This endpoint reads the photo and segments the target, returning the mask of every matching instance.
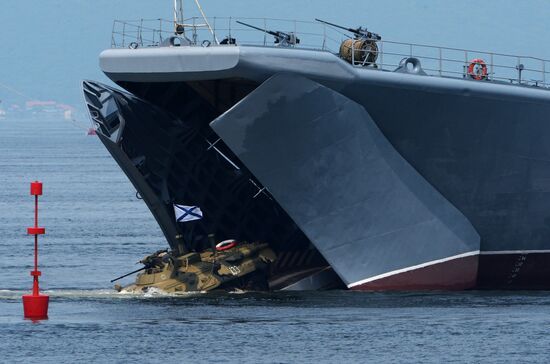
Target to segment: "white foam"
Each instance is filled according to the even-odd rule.
[[[58,297],[61,298],[81,298],[85,299],[102,298],[117,298],[121,299],[126,298],[150,298],[173,297],[192,297],[207,293],[206,291],[186,292],[180,292],[170,293],[154,287],[150,287],[146,292],[139,292],[123,290],[119,292],[113,289],[80,289],[57,289],[40,291],[42,293],[48,295],[52,298]],[[11,300],[15,299],[20,300],[22,295],[31,293],[30,290],[0,290],[0,299]]]

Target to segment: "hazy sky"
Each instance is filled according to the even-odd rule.
[[[352,26],[367,24],[371,30],[378,32],[387,40],[424,43],[462,48],[491,50],[497,52],[530,55],[550,59],[550,0],[375,0],[277,0],[273,1],[253,0],[202,0],[201,3],[208,16],[270,17],[309,20],[317,17]],[[0,82],[14,87],[33,98],[54,100],[81,107],[81,79],[106,80],[98,66],[98,54],[110,45],[112,23],[113,19],[172,18],[172,0],[1,0],[0,25]],[[0,99],[15,100],[16,96],[0,88]],[[194,9],[194,1],[187,1],[187,9]]]

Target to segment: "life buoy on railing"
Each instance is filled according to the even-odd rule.
[[[216,250],[218,251],[222,251],[230,249],[236,246],[237,245],[237,241],[232,239],[228,239],[230,240],[225,240],[217,244],[216,245]]]
[[[482,59],[473,59],[470,63],[468,67],[468,76],[475,80],[483,80],[487,79],[488,72],[487,70],[487,66],[484,60]]]

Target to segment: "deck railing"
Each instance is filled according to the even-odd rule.
[[[482,59],[486,65],[487,73],[486,80],[550,88],[550,60],[533,57],[427,45],[380,40],[376,42],[378,47],[376,64],[366,66],[380,70],[395,70],[404,58],[413,57],[420,60],[422,68],[428,75],[444,77],[469,78],[468,67],[473,59]],[[237,21],[245,22],[263,29],[293,33],[300,39],[300,43],[292,47],[332,52],[338,54],[341,43],[351,35],[325,24],[317,22],[266,18],[250,18],[214,17],[205,19],[201,18],[184,19],[184,32],[177,37],[188,39],[191,46],[217,46],[226,38],[235,38],[238,45],[249,45],[271,47],[277,46],[272,35],[238,24]],[[175,36],[175,22],[161,19],[142,19],[134,21],[115,20],[113,24],[111,44],[111,48],[128,48],[168,46],[171,38]],[[356,60],[351,63],[357,67],[364,67],[366,63]]]

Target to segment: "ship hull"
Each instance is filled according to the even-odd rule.
[[[550,278],[550,252],[538,252],[532,251],[508,251],[482,252],[479,260],[480,266],[476,287],[480,289],[500,289],[507,290],[511,289],[532,290],[546,290],[550,289],[550,284],[547,282]]]
[[[208,115],[202,123],[207,123],[225,113],[273,75],[283,72],[298,74],[336,92],[363,107],[392,147],[447,203],[459,212],[479,235],[479,247],[435,255],[422,253],[420,260],[396,265],[387,264],[387,269],[374,272],[357,268],[353,280],[343,279],[348,288],[358,290],[468,289],[474,288],[499,289],[550,289],[550,283],[550,190],[550,144],[544,142],[550,138],[550,125],[546,122],[550,111],[550,92],[523,87],[368,70],[357,70],[327,52],[234,47],[216,55],[216,50],[194,50],[188,63],[177,62],[186,54],[155,54],[153,50],[142,53],[138,60],[130,51],[108,51],[102,55],[102,67],[105,73],[122,87],[150,103],[177,115],[182,113],[172,99],[178,96],[177,87],[189,87],[197,97],[208,101]],[[286,213],[285,223],[296,224],[293,211],[289,211],[275,196],[276,205]],[[315,243],[304,227],[298,222],[299,238]],[[163,71],[153,67],[156,57],[164,58]],[[250,165],[238,163],[253,177],[257,177]],[[234,161],[243,162],[243,158],[226,150]],[[330,263],[333,258],[321,249],[324,258]],[[218,64],[196,61],[201,59],[216,60]]]
[[[352,290],[365,291],[382,291],[395,290],[400,291],[423,290],[462,290],[475,288],[477,285],[479,266],[479,258],[477,254],[464,254],[457,257],[451,257],[437,261],[424,263],[418,266],[408,267],[402,270],[389,272],[381,276],[370,278],[356,283],[350,287]]]

